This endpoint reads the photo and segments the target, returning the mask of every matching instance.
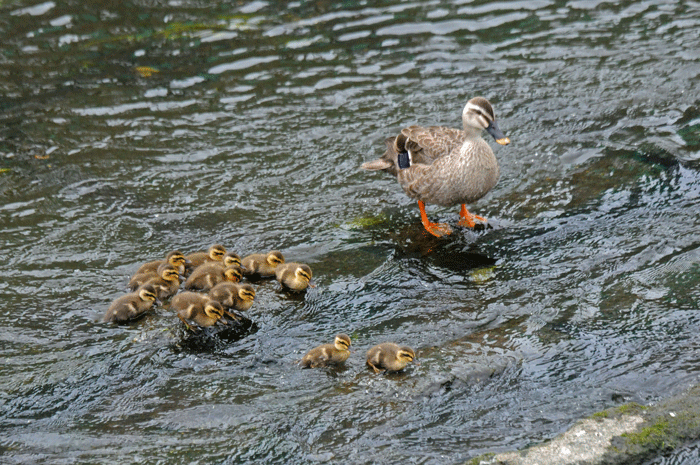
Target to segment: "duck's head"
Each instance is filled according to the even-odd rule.
[[[208,250],[208,255],[211,260],[216,261],[222,261],[223,258],[226,253],[226,249],[221,245],[217,244],[216,245],[212,245]]]
[[[216,321],[220,321],[225,324],[227,323],[223,318],[224,314],[224,310],[222,305],[218,302],[214,301],[210,301],[205,304],[204,311],[205,315],[212,319]]]
[[[241,267],[237,265],[227,266],[224,270],[224,277],[227,281],[236,282],[240,282],[243,276]]]
[[[154,286],[150,284],[146,284],[138,288],[137,292],[139,297],[142,301],[147,302],[158,303],[157,292]]]
[[[351,345],[351,341],[350,337],[346,334],[339,334],[335,336],[334,344],[335,348],[339,350],[348,350]]]
[[[173,282],[178,281],[179,283],[180,275],[179,271],[176,267],[169,263],[165,263],[160,265],[157,272],[160,277],[164,280],[169,282]]]
[[[296,278],[308,284],[312,278],[312,272],[309,266],[305,264],[300,264],[302,265],[297,266],[294,272]]]
[[[170,252],[166,257],[166,262],[169,263],[177,268],[183,267],[189,263],[189,259],[188,261],[185,256],[181,251],[176,250]]]
[[[241,264],[241,259],[239,255],[234,252],[229,251],[224,254],[223,258],[223,262],[225,266],[237,265],[240,266]]]
[[[407,363],[412,362],[415,358],[415,353],[411,347],[403,346],[398,349],[396,356],[397,360]]]
[[[254,301],[256,293],[253,287],[249,284],[244,284],[239,288],[238,292],[238,296],[242,301],[250,302]]]
[[[271,267],[275,267],[285,262],[285,259],[281,252],[274,250],[268,253],[266,257],[266,261]]]
[[[490,103],[486,98],[480,97],[475,97],[468,101],[463,111],[462,117],[465,132],[473,132],[473,128],[479,131],[485,130],[494,137],[497,143],[504,145],[510,144],[510,140],[502,133],[497,124],[494,111]]]

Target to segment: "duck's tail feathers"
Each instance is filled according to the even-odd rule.
[[[384,170],[390,168],[392,165],[392,163],[385,159],[379,159],[364,163],[361,166],[362,169],[367,170]]]
[[[387,150],[382,158],[378,159],[368,162],[362,164],[360,168],[367,170],[386,170],[391,168],[394,166],[394,162],[391,160],[394,160],[396,156],[395,147],[395,143],[396,137],[390,137],[385,140],[385,143]]]

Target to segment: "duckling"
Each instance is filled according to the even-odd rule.
[[[308,287],[314,287],[314,283],[311,283],[312,273],[311,268],[305,264],[291,262],[287,262],[276,267],[275,272],[276,278],[283,286],[295,291],[300,291],[304,290]]]
[[[236,265],[241,266],[241,258],[237,253],[230,251],[228,251],[223,257],[223,264],[226,268],[226,266]]]
[[[165,263],[169,263],[176,267],[180,274],[184,274],[186,265],[188,264],[188,261],[182,252],[175,250],[170,252],[166,255],[165,260],[158,260],[145,263],[140,267],[134,275],[150,272],[156,272],[159,266]]]
[[[382,371],[391,372],[399,371],[405,368],[407,364],[415,359],[415,353],[410,347],[404,346],[399,346],[395,343],[387,342],[375,346],[367,351],[367,365],[374,369],[376,374]]]
[[[142,316],[156,304],[158,303],[157,292],[156,288],[152,284],[147,284],[137,289],[135,292],[127,294],[114,300],[109,307],[103,318],[103,322],[125,323],[137,319]]]
[[[221,262],[223,258],[226,253],[226,249],[221,245],[216,244],[210,247],[207,252],[197,252],[187,255],[186,257],[190,262],[188,269],[192,270],[203,264],[207,262]]]
[[[271,251],[266,254],[252,254],[247,256],[242,259],[241,264],[245,271],[246,275],[258,275],[261,277],[267,277],[274,276],[276,267],[285,262],[284,256],[278,251]]]
[[[180,279],[180,275],[176,268],[169,264],[164,264],[158,269],[163,271],[160,276],[154,277],[145,282],[147,284],[151,284],[156,288],[158,297],[160,299],[166,299],[176,294],[180,287],[181,282]]]
[[[129,282],[127,288],[132,291],[154,278],[161,278],[166,281],[168,281],[168,277],[172,270],[177,270],[177,268],[171,264],[164,261],[158,268],[157,271],[149,271],[142,273],[135,274]]]
[[[324,344],[310,350],[298,363],[304,368],[311,368],[322,367],[330,365],[342,364],[347,360],[350,354],[351,338],[345,334],[339,334],[335,336],[334,344]]]
[[[178,316],[188,329],[193,330],[191,323],[201,328],[214,326],[218,323],[225,325],[228,324],[224,318],[224,310],[220,303],[209,299],[201,306],[191,305],[185,309],[178,310]]]
[[[199,290],[208,291],[217,284],[224,281],[238,282],[242,279],[243,271],[241,267],[237,265],[233,265],[225,267],[218,263],[209,263],[197,267],[187,279],[184,286],[188,290]]]
[[[241,284],[225,281],[214,286],[209,292],[209,297],[213,300],[220,302],[225,308],[232,308],[239,311],[248,311],[253,304],[256,293],[253,287],[249,284]]]
[[[461,204],[459,226],[475,227],[475,220],[486,222],[484,218],[471,214],[467,211],[466,204],[475,202],[487,194],[497,183],[499,176],[499,164],[491,148],[480,135],[484,129],[502,146],[511,142],[498,128],[494,111],[489,101],[482,97],[476,97],[468,101],[462,112],[463,130],[444,127],[428,127],[412,126],[402,129],[400,134],[385,140],[386,150],[382,158],[364,163],[361,168],[367,170],[382,170],[396,177],[400,185],[408,196],[417,200],[424,228],[430,233],[438,237],[452,233],[449,225],[430,222],[425,211],[425,203],[449,206]]]

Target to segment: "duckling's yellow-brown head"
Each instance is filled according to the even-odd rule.
[[[179,271],[176,267],[169,263],[165,263],[160,265],[158,269],[158,275],[164,280],[169,282],[173,282],[178,281],[179,283],[180,275]]]
[[[208,250],[208,254],[210,259],[214,261],[222,261],[225,254],[226,254],[226,250],[222,245],[216,244],[211,246]]]
[[[269,265],[274,268],[275,267],[285,262],[285,259],[281,252],[274,250],[268,253],[266,257],[266,260]]]
[[[241,300],[248,302],[254,301],[256,293],[253,287],[249,284],[245,284],[240,287],[238,291],[238,295]]]
[[[224,254],[223,258],[223,262],[225,266],[237,265],[240,266],[241,264],[241,257],[237,254],[234,252],[229,251]]]
[[[415,358],[415,354],[413,350],[409,347],[405,346],[401,346],[398,350],[396,355],[398,360],[408,363],[408,362],[412,362]]]
[[[243,276],[242,269],[239,265],[232,265],[228,266],[224,269],[224,278],[229,281],[234,282],[240,282]]]
[[[178,268],[178,267],[186,265],[187,261],[186,257],[181,251],[176,250],[170,252],[166,257],[166,262]]]
[[[301,280],[307,283],[312,279],[312,272],[309,266],[305,264],[300,264],[295,270],[295,274],[296,278]]]
[[[339,334],[335,336],[334,344],[335,348],[339,350],[348,350],[351,345],[351,341],[350,337],[346,334]]]
[[[138,288],[137,292],[140,299],[145,302],[157,302],[157,292],[154,286],[150,284],[146,284]]]
[[[204,311],[205,315],[215,320],[218,320],[224,317],[224,310],[222,305],[218,302],[214,301],[210,301],[205,304]]]

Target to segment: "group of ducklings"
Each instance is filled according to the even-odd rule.
[[[274,250],[264,254],[252,254],[243,258],[219,245],[213,245],[207,251],[185,255],[179,251],[169,252],[164,259],[144,263],[129,280],[128,287],[132,292],[114,300],[104,315],[103,321],[108,322],[124,323],[138,319],[163,300],[171,298],[170,307],[189,330],[196,331],[201,328],[224,325],[240,320],[240,316],[231,311],[246,312],[252,307],[256,293],[250,284],[240,282],[245,277],[276,277],[283,287],[295,291],[302,291],[313,285],[311,268],[304,263],[286,262],[281,252]],[[415,359],[415,352],[409,347],[387,342],[371,347],[366,354],[366,364],[376,372],[393,372],[402,370]],[[343,364],[350,356],[351,338],[345,334],[338,334],[332,344],[324,344],[309,351],[298,363],[305,368],[315,368]],[[181,285],[185,290],[179,293]]]
[[[212,246],[205,252],[197,252],[187,255],[177,250],[168,253],[164,259],[145,263],[135,272],[127,286],[132,292],[114,300],[103,317],[104,322],[125,323],[139,318],[163,300],[172,298],[170,306],[189,330],[218,325],[226,325],[242,318],[231,311],[246,312],[253,304],[256,292],[250,284],[240,282],[245,277],[276,277],[283,287],[295,291],[302,291],[313,285],[311,268],[304,263],[286,262],[281,252],[274,250],[266,254],[252,254],[241,259],[239,255],[217,244]],[[181,284],[185,291],[179,292]]]
[[[386,372],[395,372],[403,370],[406,366],[416,358],[414,350],[407,346],[400,346],[392,342],[386,342],[374,346],[366,352],[366,363],[375,373]],[[315,368],[343,364],[350,356],[351,338],[346,334],[337,334],[333,344],[323,344],[309,351],[298,363],[304,368]]]

